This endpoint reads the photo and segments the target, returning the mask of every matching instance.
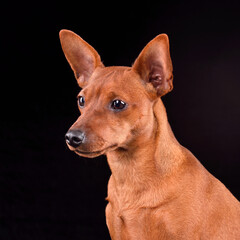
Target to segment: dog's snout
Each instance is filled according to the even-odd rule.
[[[65,138],[66,142],[71,146],[75,148],[79,146],[80,146],[80,145],[83,141],[85,137],[84,133],[82,131],[78,130],[70,130],[66,133]]]

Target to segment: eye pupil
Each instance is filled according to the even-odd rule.
[[[112,107],[111,105],[112,109],[117,110],[121,110],[125,108],[126,107],[126,103],[121,100],[117,100],[119,99],[115,100],[112,102]]]
[[[85,103],[85,100],[83,96],[80,96],[78,102],[79,102],[79,106],[82,107],[84,107]]]

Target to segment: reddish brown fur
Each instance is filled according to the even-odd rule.
[[[64,29],[60,34],[63,50],[78,80],[79,85],[83,88],[79,95],[85,96],[86,102],[85,107],[80,109],[81,115],[70,129],[78,129],[84,132],[87,140],[77,148],[68,147],[81,156],[93,157],[103,154],[107,154],[107,159],[112,172],[108,186],[108,204],[106,210],[107,225],[112,239],[119,240],[142,239],[146,240],[173,239],[236,239],[240,239],[240,204],[221,182],[212,176],[188,150],[181,146],[175,138],[168,122],[165,108],[160,97],[172,89],[172,68],[169,50],[168,39],[166,35],[160,35],[149,43],[144,49],[135,62],[132,68],[126,67],[104,67],[97,52],[77,35]],[[119,112],[113,112],[110,108],[110,102],[117,98],[122,100],[128,104],[127,109]]]

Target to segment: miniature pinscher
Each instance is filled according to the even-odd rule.
[[[240,239],[240,204],[224,185],[207,171],[189,150],[180,145],[176,139],[168,122],[166,111],[161,98],[173,89],[173,70],[169,47],[169,40],[167,34],[160,34],[146,45],[131,67],[114,66],[108,67],[104,66],[97,51],[80,37],[71,31],[67,30],[60,30],[60,40],[64,54],[74,73],[81,90],[78,96],[78,105],[81,115],[68,131],[65,137],[68,148],[81,156],[90,158],[105,154],[112,173],[108,185],[108,204],[106,208],[106,219],[111,238],[115,240],[128,240],[195,239],[208,240],[223,239],[235,240]]]

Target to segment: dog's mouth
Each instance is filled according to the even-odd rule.
[[[115,145],[112,145],[108,147],[101,150],[95,151],[84,151],[77,149],[74,150],[75,153],[81,156],[91,158],[96,157],[102,155],[108,151],[111,151],[117,148],[117,144],[113,144]]]

